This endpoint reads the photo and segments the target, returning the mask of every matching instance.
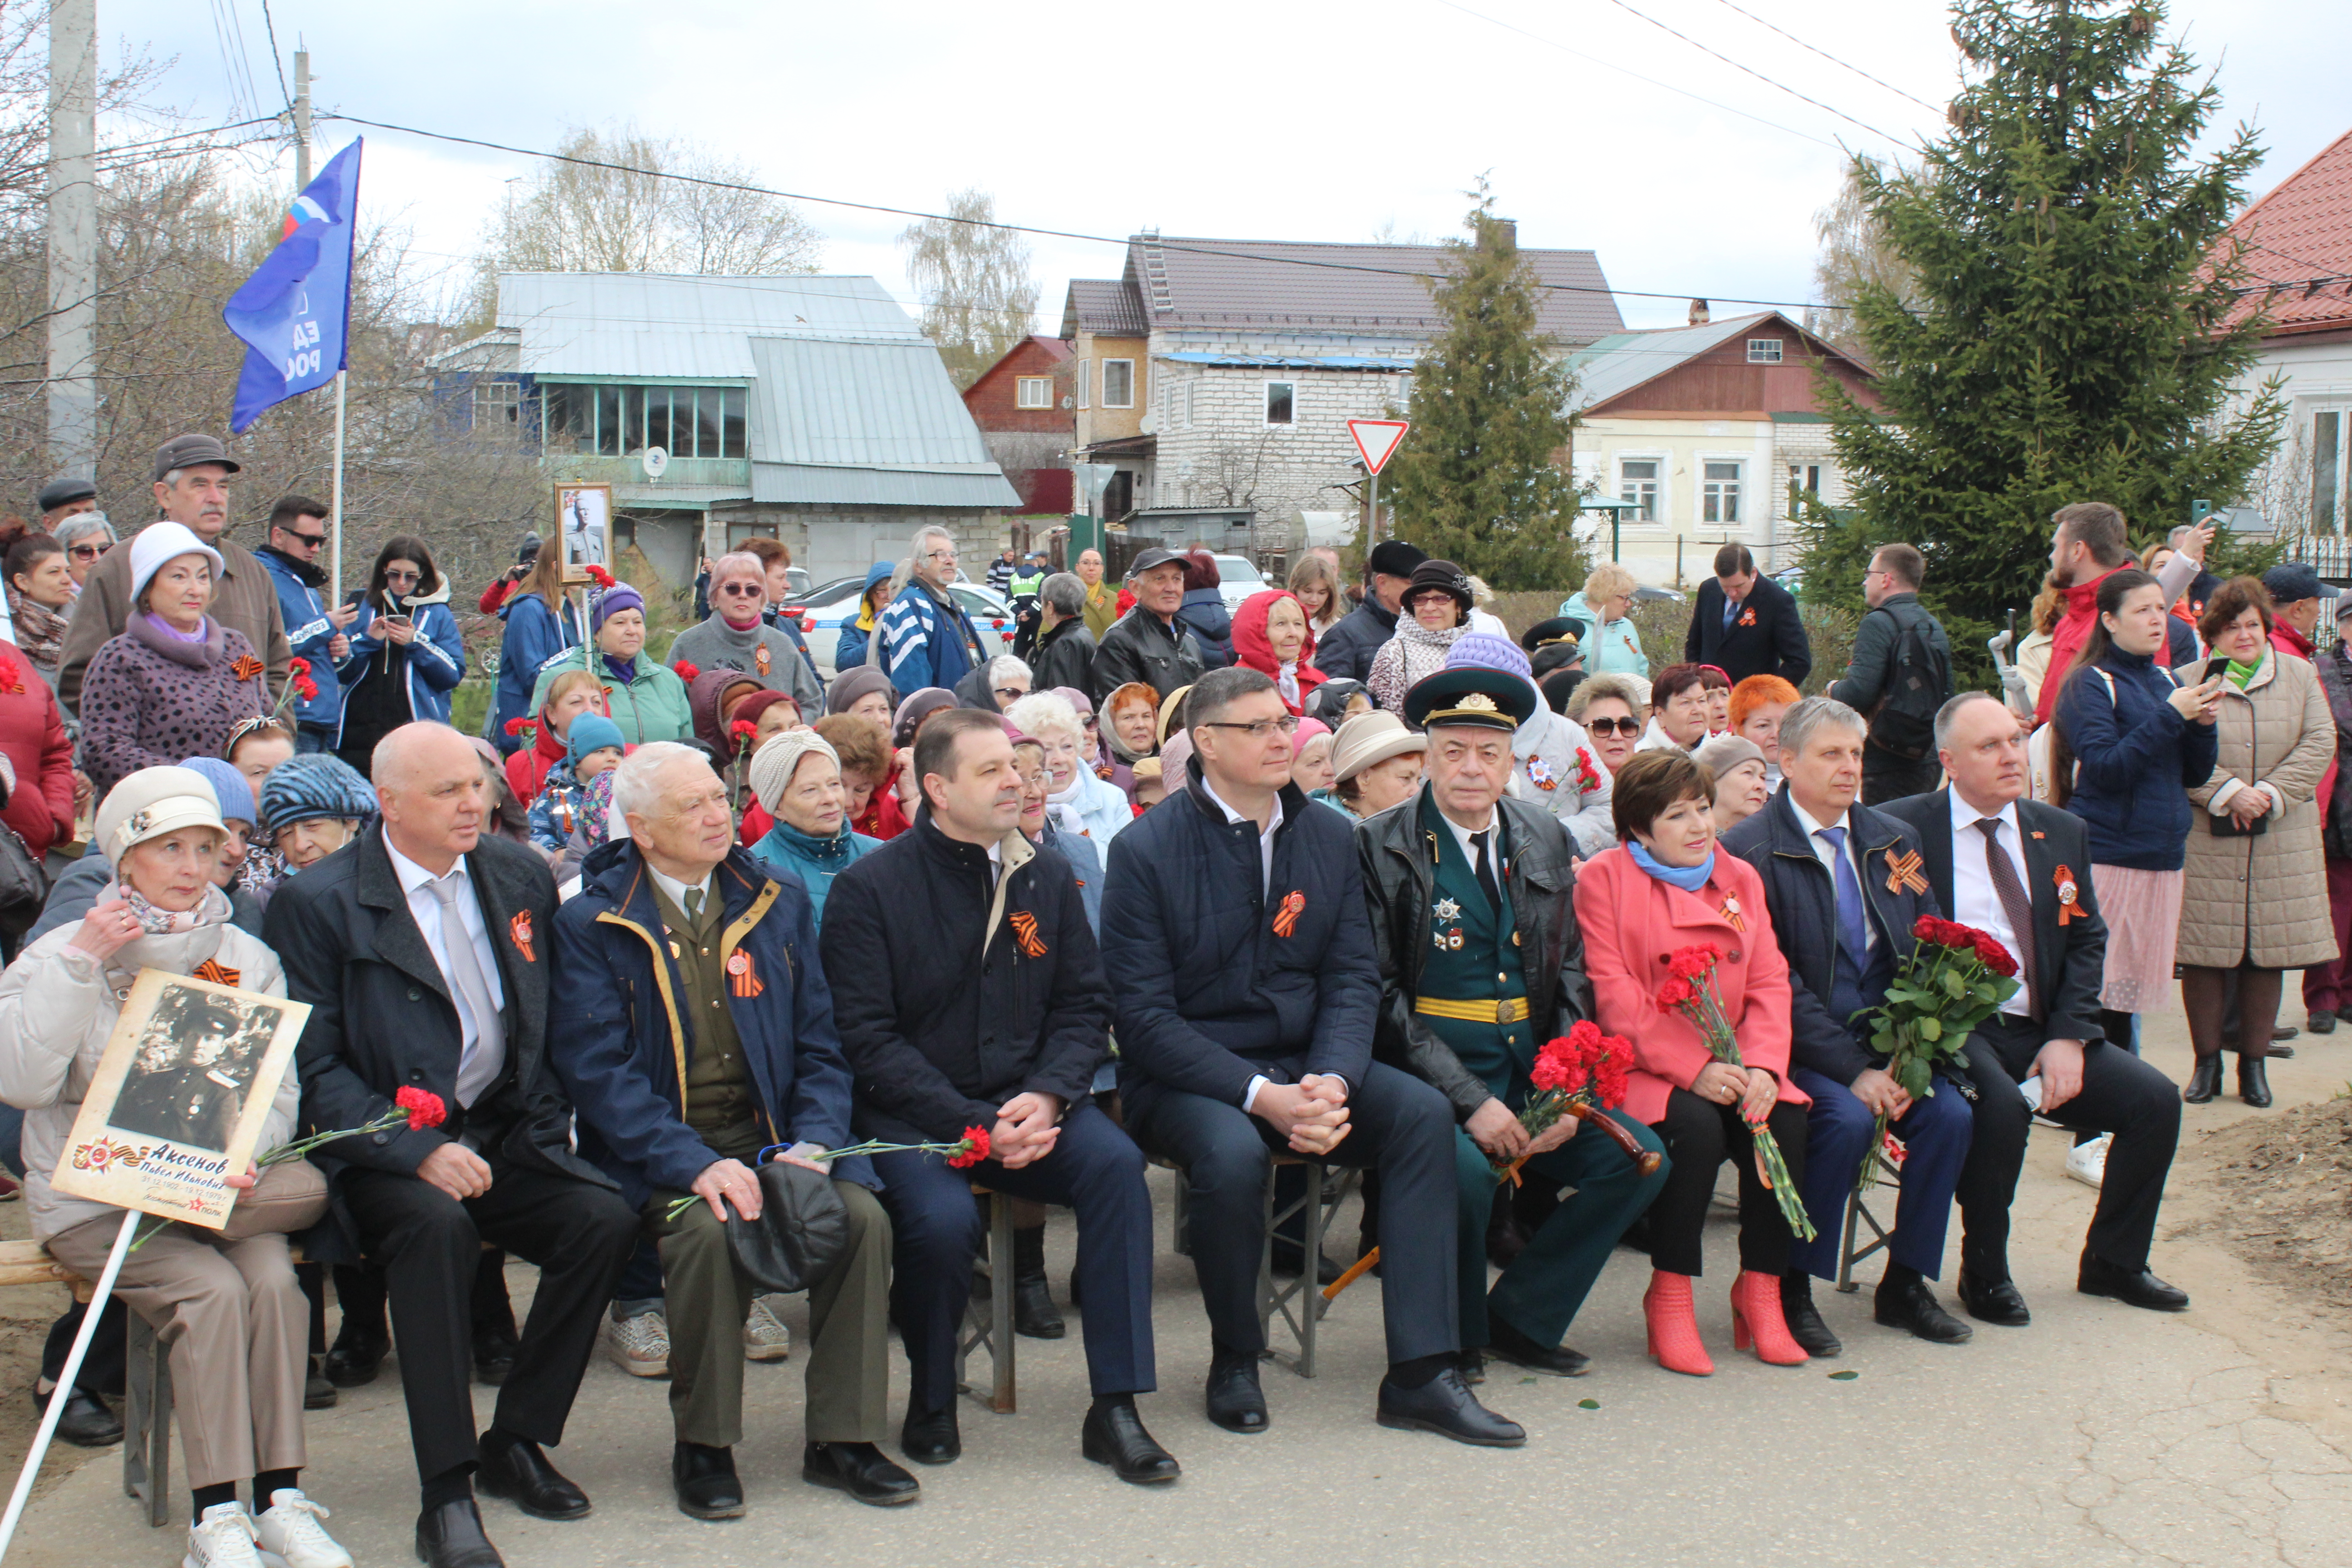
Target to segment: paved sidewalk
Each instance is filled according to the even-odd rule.
[[[1665,1374],[1643,1358],[1641,1258],[1621,1251],[1570,1337],[1596,1364],[1582,1380],[1528,1379],[1498,1365],[1484,1394],[1531,1433],[1524,1450],[1487,1452],[1373,1426],[1371,1394],[1381,1369],[1378,1280],[1353,1287],[1326,1319],[1320,1377],[1266,1370],[1273,1429],[1255,1439],[1220,1433],[1199,1410],[1207,1338],[1187,1262],[1162,1252],[1155,1293],[1162,1393],[1141,1401],[1146,1421],[1186,1467],[1172,1489],[1129,1489],[1076,1454],[1086,1393],[1080,1339],[1020,1342],[1020,1415],[963,1407],[964,1459],[919,1473],[926,1496],[911,1509],[873,1510],[798,1479],[800,1362],[750,1368],[749,1441],[738,1451],[752,1511],[730,1524],[687,1521],[670,1501],[666,1392],[596,1362],[557,1460],[596,1500],[588,1521],[548,1524],[486,1500],[489,1531],[514,1568],[629,1568],[981,1560],[1013,1564],[1431,1564],[1488,1561],[1813,1564],[2338,1564],[2352,1552],[2352,1475],[2339,1328],[2293,1311],[2215,1247],[2171,1240],[2175,1211],[2199,1200],[2177,1171],[2157,1268],[2197,1294],[2198,1310],[2168,1318],[2075,1295],[2072,1271],[2094,1194],[2062,1176],[2064,1135],[2037,1130],[2016,1212],[2015,1271],[2036,1318],[2023,1331],[1980,1325],[1969,1346],[1935,1347],[1871,1323],[1868,1294],[1820,1297],[1848,1349],[1843,1360],[1780,1370],[1731,1352],[1727,1293],[1736,1268],[1728,1216],[1712,1226],[1700,1321],[1718,1373],[1705,1381]],[[362,1568],[410,1562],[415,1495],[403,1413],[390,1362],[385,1378],[312,1418],[310,1479]],[[31,1510],[10,1561],[28,1568],[162,1568],[180,1561],[184,1529],[148,1530],[121,1492],[119,1450],[98,1455]],[[2272,1075],[2284,1105],[2320,1097],[2352,1076],[2352,1032],[2314,1042]],[[2188,1066],[2176,1025],[2156,1030],[2150,1057],[2178,1079]],[[2184,1167],[2197,1131],[2246,1111],[2233,1101],[2189,1110]],[[1051,1231],[1057,1299],[1068,1270],[1066,1219]],[[1164,1249],[1169,1174],[1153,1172]]]

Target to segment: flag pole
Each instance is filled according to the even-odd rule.
[[[331,605],[341,601],[341,567],[342,535],[342,511],[345,431],[345,399],[347,370],[339,369],[335,382],[336,397],[331,506],[332,515],[330,573],[332,596]]]
[[[82,1365],[142,1214],[137,1210],[127,1210],[110,1254],[85,1310],[85,1315],[47,1405],[26,1461],[0,1522],[0,1558],[4,1558]]]

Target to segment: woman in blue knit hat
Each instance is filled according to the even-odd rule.
[[[527,712],[539,712],[544,705],[547,689],[557,674],[568,669],[588,668],[603,681],[610,716],[630,746],[655,741],[689,741],[695,738],[684,673],[658,664],[644,655],[647,633],[645,598],[635,587],[620,582],[598,595],[590,611],[591,644],[564,650],[540,668]]]

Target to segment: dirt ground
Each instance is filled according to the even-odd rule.
[[[2191,1232],[2217,1239],[2263,1279],[2311,1304],[2338,1310],[2352,1309],[2352,1091],[2340,1097],[2238,1121],[2199,1136],[2185,1152],[2210,1174],[2210,1203],[2198,1205],[2198,1219]]]
[[[0,1499],[14,1483],[41,1418],[30,1397],[49,1326],[70,1300],[63,1288],[52,1285],[0,1289],[0,1455],[6,1455],[5,1478],[0,1478]],[[33,1496],[37,1500],[90,1456],[90,1452],[58,1443],[52,1446]],[[30,1235],[22,1201],[0,1202],[0,1239],[22,1240]],[[119,1447],[102,1451],[119,1463]]]

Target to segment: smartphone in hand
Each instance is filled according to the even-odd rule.
[[[2226,656],[2218,656],[2209,659],[2205,667],[2202,679],[2206,682],[2210,682],[2225,676],[2231,661]]]

